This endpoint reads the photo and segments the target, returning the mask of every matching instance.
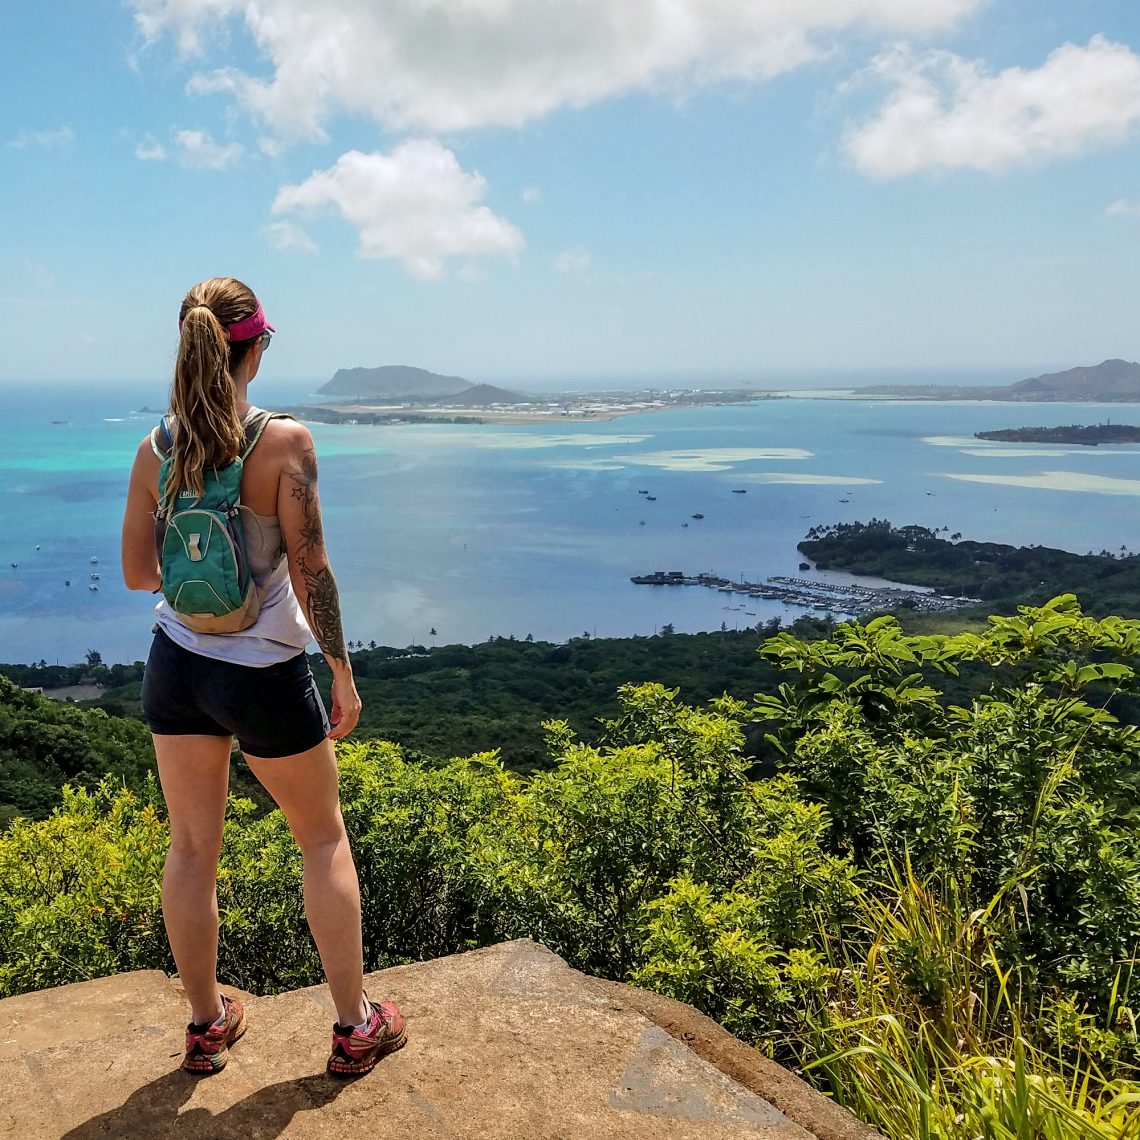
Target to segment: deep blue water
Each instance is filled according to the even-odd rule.
[[[974,539],[1059,546],[1078,551],[1139,545],[1140,447],[1090,448],[979,444],[974,431],[1001,427],[1140,420],[1140,406],[877,403],[800,399],[637,415],[591,424],[346,426],[315,425],[327,536],[350,639],[398,645],[420,642],[474,642],[495,634],[558,640],[583,633],[614,635],[649,634],[667,621],[686,631],[750,624],[794,610],[762,601],[731,611],[715,591],[634,587],[630,575],[658,569],[706,570],[753,579],[797,571],[796,544],[812,524],[877,517],[949,529]],[[135,446],[157,417],[133,414],[143,403],[159,408],[163,389],[135,387],[0,389],[0,661],[75,661],[94,648],[108,661],[140,658],[148,645],[152,597],[126,591],[119,582],[118,539],[125,484]],[[250,394],[266,406],[296,402],[305,392],[278,387]]]

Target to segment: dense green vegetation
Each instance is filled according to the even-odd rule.
[[[1021,547],[964,540],[959,534],[940,539],[938,531],[915,525],[895,527],[887,520],[873,519],[866,523],[854,522],[812,528],[798,548],[821,569],[840,569],[933,588],[941,593],[983,599],[991,613],[994,608],[1012,609],[1021,604],[1038,605],[1064,589],[1079,589],[1083,605],[1092,613],[1140,616],[1140,556],[1127,551],[1078,554],[1040,546]]]
[[[625,639],[576,638],[564,645],[499,638],[474,646],[451,645],[428,648],[361,647],[350,652],[364,707],[358,735],[398,742],[410,757],[450,757],[498,748],[507,767],[523,772],[549,762],[541,723],[553,717],[565,719],[579,732],[594,733],[599,720],[617,713],[617,687],[629,681],[657,681],[683,690],[698,702],[726,692],[744,699],[760,688],[774,689],[777,671],[757,661],[757,651],[766,634],[752,630]],[[139,701],[142,666],[124,668],[125,683],[110,686],[95,700],[82,702],[115,715],[141,716]],[[60,667],[1,666],[0,671],[23,685],[50,685]],[[319,685],[327,697],[331,678],[322,657],[310,656]],[[830,623],[808,618],[795,628],[816,635],[830,628]],[[86,666],[75,666],[67,684],[92,673]]]
[[[412,656],[383,648],[353,652],[353,665],[364,706],[360,734],[398,742],[413,756],[448,757],[498,749],[507,768],[522,772],[550,765],[542,723],[553,718],[565,720],[577,732],[594,736],[600,719],[613,717],[618,711],[616,692],[622,683],[652,681],[679,688],[699,702],[726,693],[745,699],[759,688],[774,689],[777,671],[756,662],[763,633],[747,631],[621,639],[576,638],[563,645],[500,638],[474,646],[453,645],[421,650]],[[323,660],[313,659],[321,690],[327,691],[328,675]]]
[[[976,432],[974,437],[986,440],[1008,442],[1074,443],[1093,446],[1103,443],[1140,443],[1140,427],[1127,425],[1106,423],[1094,425],[1070,425],[1054,427],[1030,427]]]
[[[775,692],[781,676],[775,667],[757,656],[758,648],[780,627],[770,622],[765,629],[627,639],[576,638],[564,645],[499,638],[474,646],[357,649],[351,652],[364,705],[357,738],[387,740],[400,744],[408,758],[427,762],[495,750],[506,768],[523,774],[551,764],[542,724],[552,718],[564,720],[579,734],[593,738],[602,733],[601,722],[618,714],[618,687],[627,682],[659,682],[700,704],[723,694],[742,700]],[[0,666],[0,671],[25,684],[40,684],[67,669],[66,680],[134,678],[79,705],[115,716],[142,717],[139,701],[141,662],[131,666]],[[0,756],[0,824],[17,813],[42,819],[57,801],[62,775],[50,768],[38,771],[21,762],[15,781],[6,781],[11,763]],[[986,672],[968,664],[957,677],[943,678],[944,701],[968,702],[990,682]],[[231,768],[231,790],[267,811],[273,805],[239,759]],[[760,772],[771,772],[775,757],[759,725],[745,725],[745,749]],[[905,624],[915,632],[956,632],[964,625],[960,615],[902,615]],[[1112,696],[1111,710],[1126,723],[1140,723],[1140,701],[1125,693]],[[799,637],[824,637],[835,625],[823,618],[802,618],[791,628]],[[310,658],[327,703],[330,678],[322,658]]]
[[[64,783],[77,787],[96,787],[107,774],[133,787],[141,787],[154,762],[149,732],[138,722],[111,716],[100,710],[86,710],[55,702],[22,690],[4,677],[0,677],[0,830],[17,815],[42,818],[58,805]]]
[[[892,617],[838,627],[831,639],[808,642],[783,633],[762,648],[783,682],[757,699],[719,698],[695,708],[658,683],[623,686],[616,711],[588,743],[561,720],[547,724],[547,765],[528,777],[509,772],[493,753],[421,765],[387,742],[356,743],[340,748],[344,811],[361,870],[369,969],[528,934],[582,969],[647,986],[692,1003],[824,1086],[893,1139],[1131,1138],[1140,1128],[1140,1053],[1131,967],[1140,943],[1140,735],[1105,710],[1111,695],[1135,691],[1140,622],[1086,617],[1068,596],[958,636],[908,635]],[[140,966],[172,968],[161,933],[159,884],[167,824],[153,781],[134,792],[109,781],[97,790],[72,790],[49,820],[16,823],[0,836],[0,995]],[[234,799],[226,828],[219,885],[223,978],[259,992],[317,981],[320,963],[302,925],[299,858],[282,816]],[[958,705],[941,690],[966,668],[985,675],[984,692]],[[762,731],[780,770],[759,775],[746,740],[750,729]]]

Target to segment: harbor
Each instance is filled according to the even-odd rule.
[[[716,590],[724,594],[768,600],[853,617],[905,608],[918,612],[947,612],[979,603],[978,599],[939,594],[929,589],[901,586],[874,587],[785,576],[770,577],[764,582],[734,581],[711,572],[688,575],[679,570],[665,571],[658,570],[649,574],[632,576],[633,584],[656,586],[697,586]]]

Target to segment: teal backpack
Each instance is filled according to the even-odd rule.
[[[200,497],[183,488],[167,502],[167,485],[172,469],[173,417],[165,417],[151,434],[151,446],[161,460],[158,503],[155,516],[155,540],[161,572],[161,588],[166,601],[186,626],[198,633],[231,633],[246,629],[256,621],[262,600],[251,575],[241,511],[240,492],[244,463],[270,419],[277,418],[279,414],[260,411],[246,422],[244,444],[238,457],[225,467],[203,470],[204,494]]]

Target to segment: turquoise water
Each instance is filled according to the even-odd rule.
[[[1138,547],[1140,447],[1090,448],[979,444],[972,432],[1003,427],[1112,421],[1140,423],[1140,406],[873,403],[796,398],[723,408],[664,411],[591,424],[344,426],[315,425],[328,544],[340,586],[348,638],[397,645],[427,642],[474,642],[494,634],[560,640],[573,636],[650,634],[667,621],[684,631],[740,626],[800,612],[774,603],[748,602],[748,613],[710,590],[634,587],[629,575],[655,570],[711,571],[754,580],[797,571],[796,544],[812,524],[879,517],[960,531],[966,538],[1057,546],[1078,551]],[[151,596],[125,591],[119,580],[118,539],[124,489],[135,446],[157,417],[132,412],[162,404],[162,388],[74,389],[40,386],[29,392],[4,391],[0,430],[0,660],[73,662],[95,648],[109,661],[141,658],[149,641]],[[266,405],[293,403],[305,393],[280,387],[255,394]]]

